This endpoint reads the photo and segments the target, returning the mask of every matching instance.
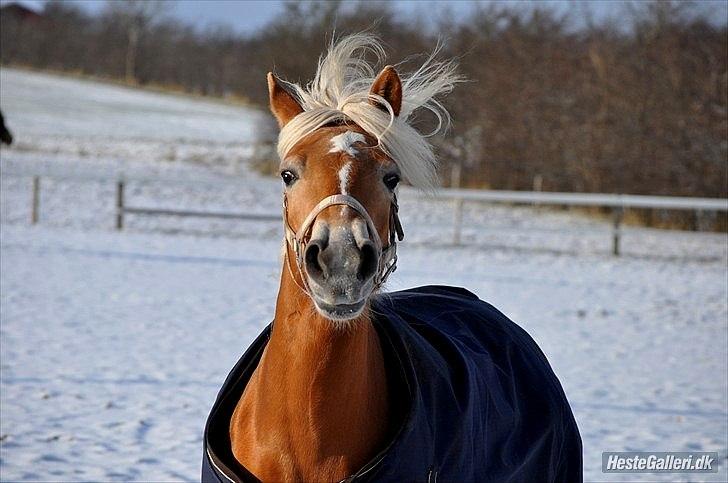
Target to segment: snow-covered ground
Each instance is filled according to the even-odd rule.
[[[123,233],[114,231],[114,183],[42,179],[41,223],[29,225],[30,180],[0,173],[0,480],[104,481],[198,479],[203,422],[226,373],[258,332],[271,319],[279,272],[280,225],[270,223],[129,216]],[[390,291],[429,283],[464,286],[489,301],[530,332],[548,356],[571,401],[584,440],[586,481],[728,481],[728,239],[725,234],[700,234],[630,228],[625,234],[623,258],[610,256],[609,224],[571,214],[488,206],[466,206],[465,246],[451,247],[451,208],[442,203],[403,196],[401,212],[408,238],[400,248],[400,267],[390,280]],[[17,147],[0,151],[1,166],[8,171],[51,165],[78,172],[125,168],[155,176],[197,179],[211,172],[237,173],[237,184],[215,189],[200,183],[138,182],[126,187],[129,205],[276,213],[280,208],[280,184],[248,171],[244,157],[259,113],[218,104],[12,70],[0,69],[0,105],[19,142]],[[720,473],[707,475],[601,474],[601,452],[622,450],[679,451],[719,451]],[[165,152],[187,153],[170,160]]]
[[[263,115],[260,111],[182,96],[166,95],[75,79],[3,68],[0,72],[0,106],[15,137],[14,152],[30,152],[36,157],[69,157],[87,160],[104,159],[142,162],[159,161],[168,165],[183,162],[215,166],[228,166],[241,162],[249,153],[250,145],[254,140],[256,125]]]

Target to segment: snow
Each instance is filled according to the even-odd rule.
[[[190,183],[136,182],[126,187],[129,205],[269,213],[280,212],[281,181],[256,175],[246,168],[244,144],[260,114],[241,108],[2,68],[0,72],[0,103],[20,146],[1,150],[0,205],[0,474],[1,480],[157,481],[198,480],[204,419],[226,374],[258,332],[271,320],[280,270],[279,256],[282,234],[280,223],[128,216],[124,232],[114,231],[114,182],[42,179],[40,224],[29,225],[30,180],[4,171],[50,165],[73,172],[112,172],[120,166],[153,176],[191,179]],[[565,212],[465,204],[463,246],[452,246],[452,206],[435,200],[422,200],[403,190],[400,212],[407,236],[399,248],[399,268],[387,284],[390,291],[431,283],[464,286],[493,304],[528,331],[545,351],[571,402],[583,437],[586,481],[728,480],[728,239],[725,234],[705,234],[626,228],[621,258],[610,256],[609,223]],[[719,474],[601,474],[602,451],[719,451]],[[220,162],[181,157],[167,161],[162,154],[178,147],[220,156]],[[215,188],[194,182],[212,171],[236,177],[234,183]],[[78,109],[72,120],[60,109]]]
[[[15,137],[15,150],[47,155],[69,155],[84,159],[99,157],[140,161],[191,162],[209,165],[238,162],[246,157],[263,114],[256,110],[193,98],[171,95],[162,95],[130,88],[44,74],[1,68],[0,73],[0,103],[7,122]]]

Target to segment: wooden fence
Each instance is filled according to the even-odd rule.
[[[402,197],[423,197],[451,202],[453,207],[452,243],[460,245],[463,219],[463,207],[465,203],[487,203],[517,205],[594,207],[611,208],[613,215],[612,231],[612,253],[619,256],[624,210],[631,208],[674,210],[686,210],[700,212],[728,212],[728,199],[684,197],[581,193],[537,192],[489,190],[441,189],[429,196],[404,187]],[[212,175],[194,178],[173,176],[157,177],[118,171],[111,173],[107,170],[70,172],[65,168],[51,165],[22,167],[5,165],[2,171],[2,175],[30,177],[32,181],[31,223],[37,223],[40,218],[40,195],[42,178],[112,182],[116,184],[116,229],[123,230],[125,215],[129,214],[150,216],[161,215],[231,219],[259,221],[281,221],[281,214],[199,211],[137,206],[129,206],[125,200],[125,187],[129,182],[201,184],[218,188],[223,185],[242,185],[241,180],[228,176]]]

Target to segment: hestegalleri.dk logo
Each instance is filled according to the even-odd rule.
[[[718,452],[602,452],[602,472],[607,473],[706,473],[717,472]]]

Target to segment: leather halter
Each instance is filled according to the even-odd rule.
[[[380,253],[377,272],[374,278],[374,290],[378,289],[396,269],[397,260],[396,249],[396,240],[403,241],[404,233],[398,215],[398,205],[396,195],[392,193],[388,231],[388,245],[384,248],[373,221],[364,206],[354,197],[344,194],[331,195],[323,199],[313,208],[297,231],[290,226],[288,219],[288,208],[287,197],[284,193],[283,214],[286,241],[293,251],[296,258],[296,265],[304,285],[301,289],[310,296],[310,292],[305,274],[304,257],[306,246],[309,240],[310,231],[318,215],[327,208],[331,206],[342,205],[348,206],[357,212],[364,220],[376,248]],[[286,252],[286,261],[289,271],[291,271],[288,254]]]

